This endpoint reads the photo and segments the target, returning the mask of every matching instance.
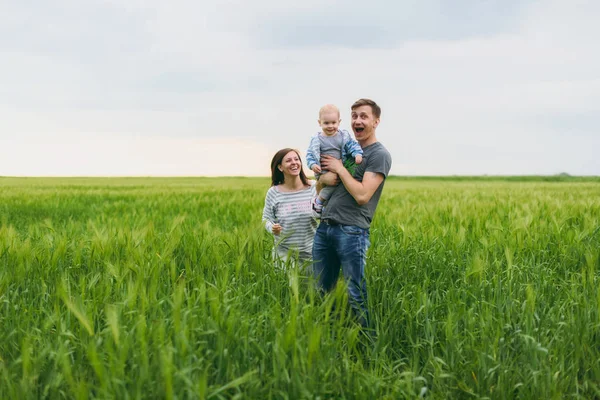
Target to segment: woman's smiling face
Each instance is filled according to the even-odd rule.
[[[294,177],[299,175],[302,169],[302,167],[299,155],[294,151],[290,151],[284,156],[280,165],[279,166],[280,171],[284,173],[284,177]]]

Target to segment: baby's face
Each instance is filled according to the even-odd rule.
[[[328,111],[320,114],[319,124],[325,134],[329,136],[334,135],[337,131],[339,127],[340,122],[339,113],[332,111]]]

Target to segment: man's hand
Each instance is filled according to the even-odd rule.
[[[320,176],[318,181],[321,185],[326,186],[335,186],[339,184],[340,180],[338,175],[332,172],[326,172],[326,173]]]
[[[314,164],[311,169],[314,173],[321,173],[321,171],[322,171],[320,166],[316,164]]]
[[[280,224],[276,223],[274,225],[273,223],[272,230],[273,234],[278,235],[280,234],[282,230],[282,226]]]
[[[361,164],[363,160],[363,158],[360,154],[355,157],[355,163],[357,164]]]
[[[334,157],[326,155],[324,155],[321,159],[321,164],[322,168],[335,173],[338,174],[343,169],[345,169],[343,165],[341,160],[337,159]]]

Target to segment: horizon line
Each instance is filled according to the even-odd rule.
[[[6,175],[8,176],[0,175],[0,179],[4,178],[17,179],[45,179],[43,178],[54,179],[58,178],[67,179],[87,178],[90,179],[111,179],[160,178],[200,178],[207,179],[230,178],[270,178],[270,175]],[[550,177],[567,178],[600,178],[600,175],[573,175],[566,173],[559,173],[557,174],[453,174],[439,175],[435,174],[429,175],[400,175],[396,174],[390,175],[386,178],[497,178],[520,177],[535,177],[546,178]],[[306,176],[310,179],[314,179],[314,176]]]

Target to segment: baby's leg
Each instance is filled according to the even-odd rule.
[[[319,197],[322,201],[324,203],[330,198],[335,188],[335,186],[324,186],[319,193]]]
[[[321,213],[324,205],[333,193],[335,186],[322,185],[323,187],[314,201],[313,206],[316,212]],[[329,171],[323,170],[319,176],[319,178],[325,173]]]
[[[335,188],[335,186],[324,186],[319,193],[319,194],[315,199],[313,205],[313,207],[317,213],[321,213],[324,206],[328,199],[329,199]]]
[[[315,178],[320,181],[320,178],[325,174],[329,173],[331,171],[325,170],[322,171],[322,172],[317,175],[318,174],[315,174]],[[329,185],[323,184],[323,188],[324,187]]]

